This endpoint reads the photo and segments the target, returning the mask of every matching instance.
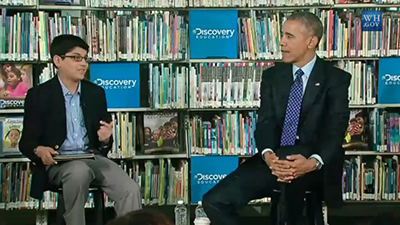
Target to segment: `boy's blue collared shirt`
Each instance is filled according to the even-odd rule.
[[[66,87],[61,80],[59,76],[58,78],[61,85],[63,94],[65,101],[66,115],[66,119],[67,135],[66,139],[58,151],[65,151],[77,153],[84,150],[88,148],[88,138],[86,129],[80,100],[81,92],[81,83],[79,82],[78,88],[76,93],[72,94]]]

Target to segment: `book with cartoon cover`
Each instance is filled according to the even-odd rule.
[[[21,136],[23,125],[23,118],[22,116],[20,117],[6,117],[2,123],[2,134],[3,138],[2,153],[1,155],[5,156],[10,155],[21,155],[21,153],[19,150],[19,143]]]

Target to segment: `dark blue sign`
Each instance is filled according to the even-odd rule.
[[[362,31],[382,31],[382,11],[363,10],[361,14],[361,17]]]
[[[140,84],[139,63],[126,62],[119,62],[117,63],[92,63],[90,66],[90,78],[92,82],[100,86],[105,90],[108,108],[140,108]]]
[[[189,15],[190,45],[190,58],[193,59],[220,58],[238,58],[238,26],[237,22],[238,18],[238,10],[192,10]]]

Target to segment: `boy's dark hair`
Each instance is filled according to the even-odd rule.
[[[53,39],[53,40],[50,46],[50,53],[52,61],[54,57],[55,56],[57,55],[60,56],[64,55],[69,52],[73,49],[77,47],[79,47],[87,51],[89,50],[89,47],[87,43],[81,38],[74,35],[65,34],[57,36]]]
[[[109,222],[107,225],[173,225],[172,221],[167,217],[163,214],[159,212],[150,210],[136,210],[138,211],[133,211],[121,217],[115,219]]]

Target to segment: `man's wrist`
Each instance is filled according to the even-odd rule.
[[[266,154],[264,154],[268,152],[272,154],[273,153],[274,153],[272,149],[268,148],[264,149],[261,153],[261,156],[264,161],[265,161],[265,158]]]
[[[311,159],[308,159],[309,165],[309,171],[312,172],[316,170],[318,170],[318,163],[319,163],[317,159],[313,158],[309,158]]]
[[[274,153],[270,151],[266,151],[268,152],[265,152],[263,156],[264,158],[265,163],[269,166],[271,166],[271,157]]]

